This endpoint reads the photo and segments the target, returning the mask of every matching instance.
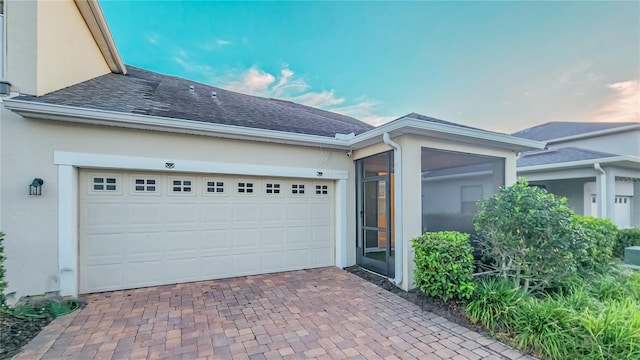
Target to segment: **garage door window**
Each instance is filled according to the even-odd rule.
[[[280,190],[281,185],[278,183],[266,183],[265,186],[265,190],[266,194],[280,194],[281,192],[281,188]]]
[[[206,181],[206,192],[210,194],[217,194],[224,193],[224,182],[222,181],[217,181],[211,180],[213,181]]]
[[[240,194],[253,194],[254,192],[254,183],[250,182],[238,182],[237,187],[237,192]]]
[[[116,178],[104,177],[93,177],[93,191],[116,191],[117,189],[117,182]]]
[[[328,186],[326,185],[317,185],[315,186],[316,192],[315,190],[316,195],[328,195]]]
[[[155,193],[157,190],[157,183],[156,179],[144,179],[136,178],[135,180],[134,191],[136,192]]]
[[[305,193],[305,185],[303,184],[292,184],[291,187],[291,194],[294,195],[304,195]]]
[[[191,193],[192,191],[192,181],[190,180],[173,180],[172,183],[172,191],[175,193]]]

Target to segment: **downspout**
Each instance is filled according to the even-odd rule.
[[[598,162],[594,163],[594,168],[600,172],[601,172],[600,179],[600,187],[598,191],[599,192],[597,200],[599,201],[600,212],[599,217],[605,219],[607,218],[607,208],[606,193],[607,187],[606,180],[607,182],[606,176],[606,172],[602,168]]]
[[[392,141],[388,133],[383,133],[383,139],[384,143],[390,146],[394,149],[394,209],[395,217],[393,227],[394,225],[395,249],[395,278],[390,280],[397,286],[399,286],[403,279],[403,253],[402,208],[402,150],[399,144]]]

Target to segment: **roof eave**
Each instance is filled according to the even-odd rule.
[[[405,134],[425,135],[437,138],[469,142],[501,148],[519,152],[546,148],[546,143],[527,139],[519,138],[506,134],[501,134],[488,131],[457,126],[430,122],[408,117],[405,117],[400,119],[380,126],[361,134],[350,140],[350,146],[354,149],[359,149],[381,141],[382,134],[387,132],[394,136]]]
[[[573,135],[563,137],[554,139],[550,139],[546,142],[549,144],[561,143],[563,142],[583,139],[601,136],[636,130],[640,130],[640,123],[636,123],[638,124],[633,124],[602,130]]]
[[[637,164],[639,171],[640,169],[640,157],[625,155],[609,157],[566,162],[520,167],[516,168],[518,173],[529,173],[550,171],[554,171],[560,169],[568,169],[588,167],[592,167],[596,162],[605,165],[623,165],[628,164],[630,165]]]
[[[6,108],[25,117],[39,119],[68,122],[129,128],[208,136],[233,139],[257,141],[345,150],[349,149],[347,141],[322,136],[284,132],[273,130],[252,128],[190,120],[179,119],[147,115],[123,113],[104,110],[83,108],[12,99],[7,99],[2,102]]]
[[[109,68],[114,73],[126,74],[127,70],[121,58],[99,4],[97,0],[74,0],[75,3],[89,29]]]

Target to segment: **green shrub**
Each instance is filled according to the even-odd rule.
[[[4,234],[0,231],[0,311],[5,309],[6,305],[5,300],[5,291],[7,286],[7,282],[5,281],[5,277],[4,260],[6,259],[4,255],[4,248],[3,244],[4,238]]]
[[[632,246],[640,246],[640,229],[634,228],[632,229],[620,229],[618,232],[617,241],[614,247],[613,251],[614,255],[620,258],[624,258],[624,248]]]
[[[546,289],[559,286],[563,280],[572,275],[577,268],[573,253],[582,234],[575,227],[573,217],[574,213],[566,204],[566,199],[557,197],[537,187],[531,187],[521,178],[517,183],[509,187],[504,187],[493,197],[479,202],[480,211],[476,217],[474,224],[479,236],[479,244],[484,257],[490,260],[500,276],[512,280],[515,286],[521,286],[525,292],[540,292]]]
[[[618,229],[610,220],[591,217],[587,217],[576,214],[574,217],[575,225],[580,233],[580,238],[576,245],[574,252],[578,272],[584,275],[589,275],[594,273],[601,274],[607,273],[609,269],[614,245],[616,244],[618,233]]]
[[[577,344],[573,333],[576,321],[576,317],[573,309],[564,306],[567,302],[562,298],[558,299],[548,298],[540,300],[530,297],[520,302],[513,312],[514,316],[513,324],[514,330],[514,344],[519,348],[535,354],[540,354],[549,359],[568,359],[575,351]]]
[[[469,235],[456,232],[428,232],[412,240],[412,245],[415,253],[414,260],[416,267],[414,273],[415,283],[423,293],[433,297],[439,297],[446,301],[453,298],[463,299],[469,298],[473,291],[474,287],[472,279],[473,261],[472,248],[469,241]]]
[[[512,283],[500,278],[493,278],[478,282],[470,301],[465,308],[467,315],[473,324],[479,323],[492,332],[497,332],[506,331],[513,327],[513,320],[514,310],[517,305],[523,298],[523,294],[518,288],[513,288]]]

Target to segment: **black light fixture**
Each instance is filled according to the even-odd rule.
[[[29,195],[36,195],[38,196],[42,194],[42,190],[43,180],[39,178],[35,178],[29,186]]]

